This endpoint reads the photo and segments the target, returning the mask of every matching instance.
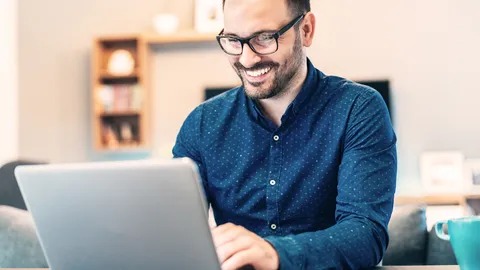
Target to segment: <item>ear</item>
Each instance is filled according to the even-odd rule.
[[[313,39],[315,31],[316,20],[315,16],[312,12],[308,12],[305,16],[303,20],[303,22],[300,29],[302,36],[303,41],[303,45],[306,47],[310,47],[313,42]]]

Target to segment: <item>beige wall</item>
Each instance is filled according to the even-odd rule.
[[[223,52],[214,44],[192,47],[191,45],[176,47],[165,47],[156,49],[155,67],[154,72],[156,74],[155,83],[155,102],[156,106],[155,111],[156,120],[155,129],[155,156],[164,156],[171,155],[171,148],[175,140],[178,131],[183,121],[191,110],[203,100],[204,88],[211,86],[234,86],[239,84],[240,82],[237,76],[232,70]]]
[[[461,150],[469,157],[480,157],[480,126],[476,125],[477,112],[476,104],[480,97],[476,81],[480,74],[477,64],[480,60],[480,37],[478,33],[480,2],[476,0],[431,0],[419,1],[413,0],[395,1],[371,0],[365,1],[343,0],[313,1],[313,7],[318,19],[315,44],[307,51],[318,68],[327,73],[358,79],[388,78],[392,80],[394,103],[394,119],[399,141],[399,191],[419,185],[418,155],[425,150]],[[92,36],[101,33],[136,32],[148,29],[153,15],[161,11],[170,11],[181,15],[181,28],[192,26],[193,0],[169,1],[92,0],[80,1],[51,0],[47,1],[22,0],[19,7],[20,15],[19,33],[20,37],[20,153],[25,156],[44,157],[54,162],[76,161],[105,158],[131,158],[131,156],[105,156],[90,153],[89,128],[89,50]],[[154,130],[155,156],[163,155],[170,146],[185,116],[202,100],[203,88],[209,85],[227,85],[237,83],[237,79],[220,50],[213,43],[200,46],[186,45],[182,47],[163,46],[155,49],[155,120]]]
[[[0,0],[0,81],[2,86],[0,88],[0,166],[6,162],[18,158],[18,87],[17,36],[17,0]]]
[[[480,95],[477,79],[480,75],[478,64],[480,60],[480,37],[479,33],[480,18],[477,14],[480,9],[480,2],[475,0],[461,0],[457,1],[441,0],[418,1],[414,0],[392,1],[371,0],[365,1],[345,0],[341,1],[315,1],[315,9],[320,18],[316,45],[309,51],[318,65],[329,73],[338,74],[355,79],[374,77],[386,77],[392,80],[394,100],[395,128],[398,136],[399,166],[399,191],[421,192],[418,156],[424,150],[461,150],[468,157],[480,157],[480,126],[476,124],[479,114],[477,105]]]
[[[21,0],[19,4],[19,42],[20,108],[20,152],[22,156],[43,159],[53,162],[81,161],[103,157],[91,153],[89,113],[90,91],[90,50],[93,36],[101,34],[128,33],[150,30],[151,19],[158,11],[181,12],[184,16],[179,27],[186,28],[191,22],[191,8],[182,8],[191,5],[191,0],[168,1],[154,0],[133,1],[129,0],[94,0],[74,1],[52,0],[41,1],[31,0]]]

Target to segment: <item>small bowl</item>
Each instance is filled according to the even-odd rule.
[[[168,34],[176,32],[178,28],[179,22],[179,21],[178,17],[172,14],[158,14],[160,15],[156,15],[153,19],[153,24],[156,31],[160,34]]]

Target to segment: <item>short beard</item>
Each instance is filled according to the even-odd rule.
[[[274,97],[279,97],[288,92],[289,89],[292,84],[292,80],[297,73],[303,61],[303,54],[300,33],[296,31],[296,36],[292,54],[286,58],[283,64],[270,61],[260,62],[250,68],[246,68],[239,62],[234,63],[235,70],[242,82],[243,87],[246,88],[246,80],[243,76],[241,71],[256,70],[266,68],[271,68],[270,72],[275,72],[272,84],[267,91],[256,91],[256,93],[248,93],[245,89],[245,93],[251,98],[256,100],[273,98]],[[247,83],[254,87],[261,87],[263,83]]]

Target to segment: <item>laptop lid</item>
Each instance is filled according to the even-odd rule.
[[[27,206],[33,217],[39,238],[48,263],[52,270],[57,270],[154,269],[220,269],[208,222],[208,213],[196,165],[190,159],[181,159],[154,161],[132,161],[18,166],[14,173]]]

